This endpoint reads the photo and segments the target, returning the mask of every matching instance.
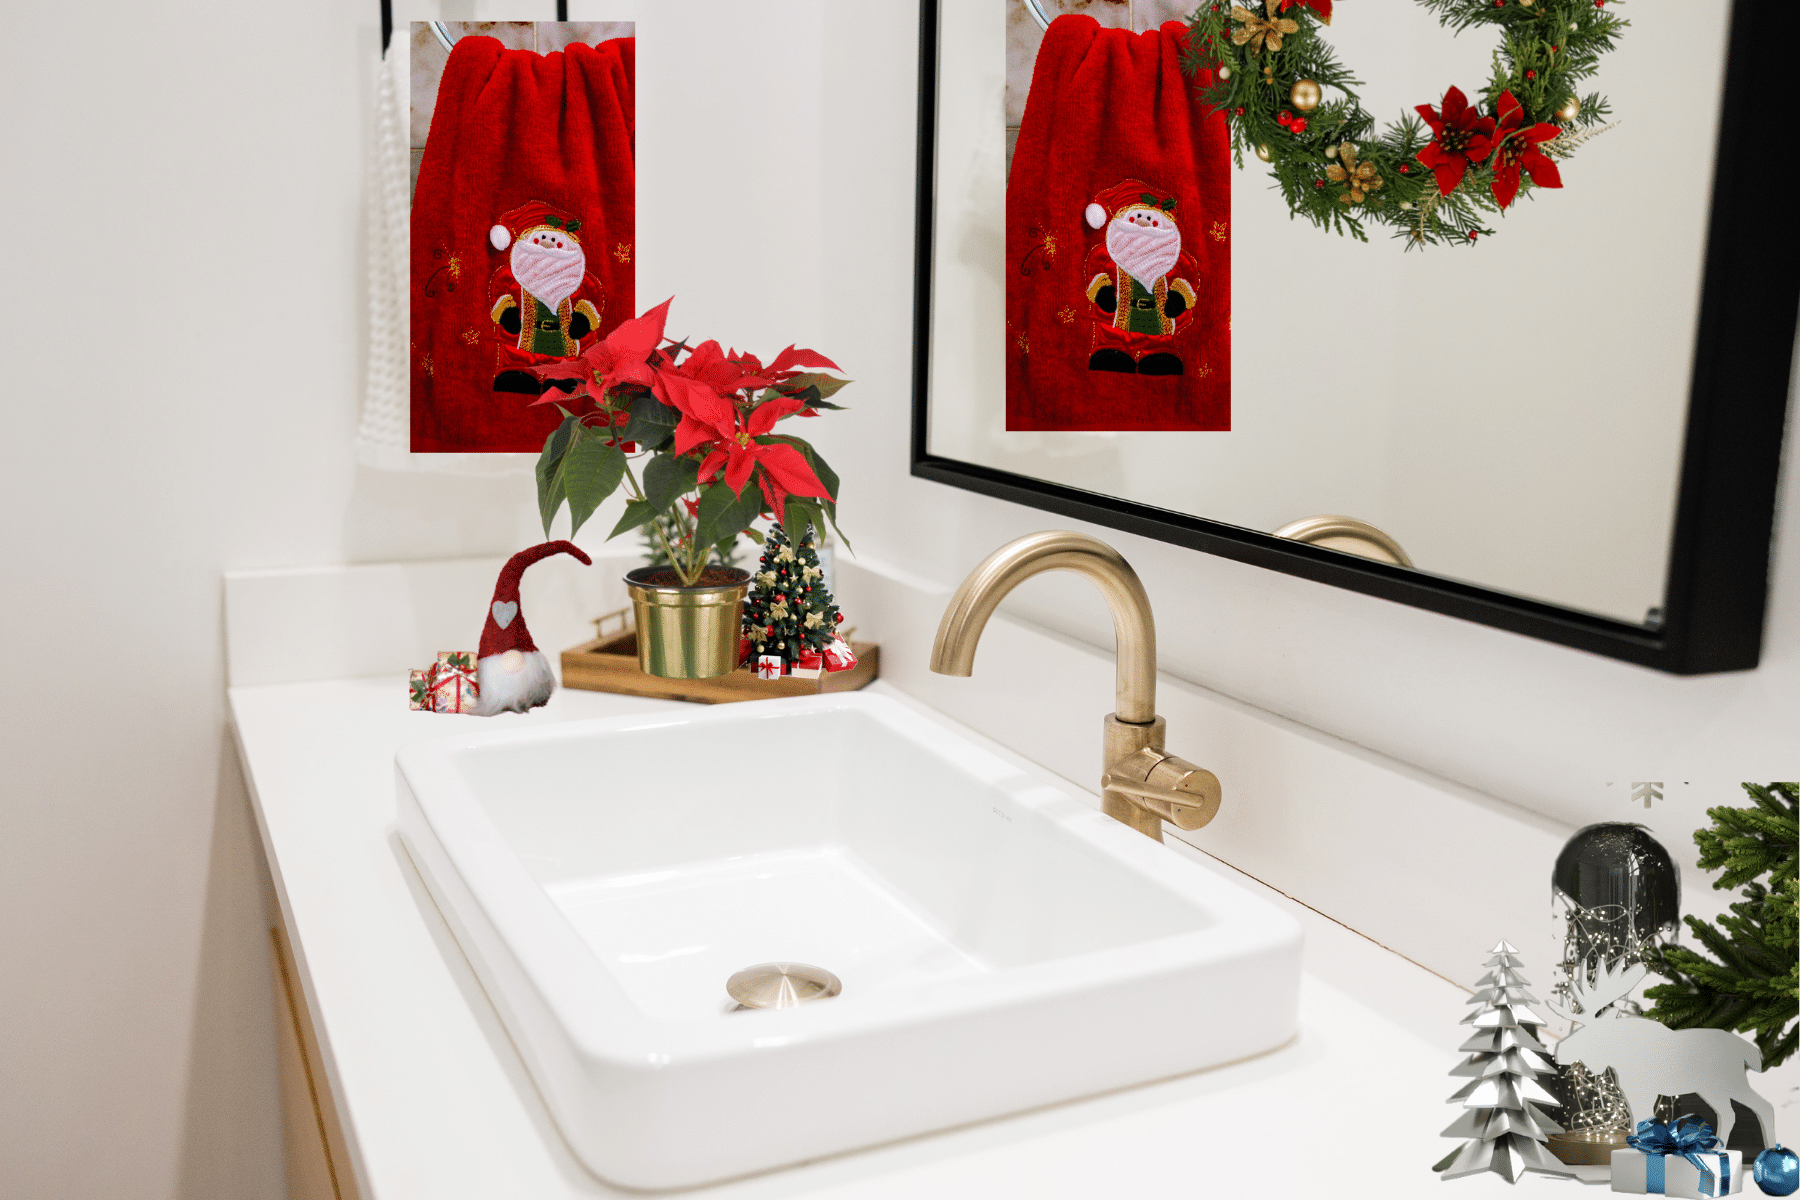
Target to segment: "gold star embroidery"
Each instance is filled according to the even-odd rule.
[[[630,262],[632,257],[632,247],[626,243],[618,243],[613,252],[614,259],[621,264],[625,264]]]
[[[1029,343],[1027,335],[1021,333],[1016,341],[1016,347],[1024,354],[1029,355]]]
[[[421,357],[420,362],[421,369],[429,377],[434,377],[434,365],[431,356],[428,354]]]
[[[447,260],[446,265],[450,277],[454,280],[459,280],[462,269],[462,261],[460,256],[452,254]]]
[[[480,333],[476,330],[472,328],[464,331],[460,336],[462,341],[469,346],[473,346],[477,345],[480,339]]]
[[[1216,221],[1212,223],[1210,234],[1213,239],[1218,242],[1223,242],[1227,236],[1227,227],[1226,223]]]
[[[1201,364],[1197,371],[1197,375],[1202,378],[1206,377],[1212,373],[1212,368],[1207,364]]]
[[[1057,317],[1062,324],[1067,325],[1072,324],[1075,319],[1077,314],[1072,307],[1065,306],[1056,313]]]
[[[1057,241],[1054,235],[1046,235],[1042,243],[1045,259],[1049,260],[1054,258],[1057,250]]]

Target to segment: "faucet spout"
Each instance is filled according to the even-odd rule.
[[[1022,537],[997,549],[972,571],[953,597],[940,622],[930,662],[932,671],[953,676],[971,676],[976,647],[987,621],[1003,598],[1024,579],[1049,570],[1070,570],[1085,577],[1098,586],[1113,615],[1116,644],[1116,721],[1132,725],[1151,725],[1157,721],[1155,709],[1156,654],[1154,624],[1149,598],[1135,571],[1117,551],[1097,539],[1070,531],[1046,531]]]

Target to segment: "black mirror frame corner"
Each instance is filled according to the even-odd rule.
[[[1212,521],[931,454],[927,445],[938,28],[938,0],[921,0],[911,475],[1032,507],[1675,674],[1692,675],[1753,669],[1759,661],[1767,603],[1771,546],[1800,294],[1800,222],[1781,223],[1773,201],[1800,194],[1800,159],[1789,146],[1771,146],[1764,85],[1786,77],[1800,39],[1800,7],[1791,0],[1734,0],[1682,462],[1661,627],[1636,625]]]

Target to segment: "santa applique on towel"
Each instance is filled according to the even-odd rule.
[[[600,326],[607,299],[601,283],[588,271],[579,218],[535,200],[506,213],[489,231],[490,246],[503,260],[491,274],[489,293],[490,340],[496,345],[493,391],[537,396],[546,388],[529,367],[555,359],[575,357],[590,344]]]
[[[1228,431],[1231,427],[1231,234],[1230,153],[1224,115],[1207,109],[1200,96],[1212,81],[1210,70],[1189,79],[1180,68],[1188,28],[1176,21],[1142,33],[1100,26],[1087,15],[1061,15],[1052,22],[1039,49],[1007,183],[1005,354],[1007,431]]]
[[[1182,231],[1176,217],[1177,198],[1130,179],[1107,190],[1085,210],[1084,219],[1091,228],[1104,231],[1104,242],[1089,251],[1086,298],[1092,306],[1092,351],[1087,365],[1090,371],[1169,376],[1182,375],[1187,368],[1181,350],[1194,323],[1200,276],[1198,264],[1183,251]]]

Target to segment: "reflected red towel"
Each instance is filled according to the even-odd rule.
[[[561,418],[552,404],[530,409],[541,388],[528,366],[573,356],[635,314],[634,40],[618,39],[544,55],[506,48],[490,37],[463,37],[454,44],[441,81],[414,196],[411,229],[411,449],[416,452],[537,452]]]
[[[1141,34],[1102,28],[1089,16],[1061,16],[1052,22],[1039,51],[1007,185],[1007,430],[1228,430],[1230,426],[1230,188],[1227,133],[1223,113],[1206,114],[1198,95],[1212,83],[1210,70],[1191,82],[1179,69],[1186,27],[1175,21]]]

